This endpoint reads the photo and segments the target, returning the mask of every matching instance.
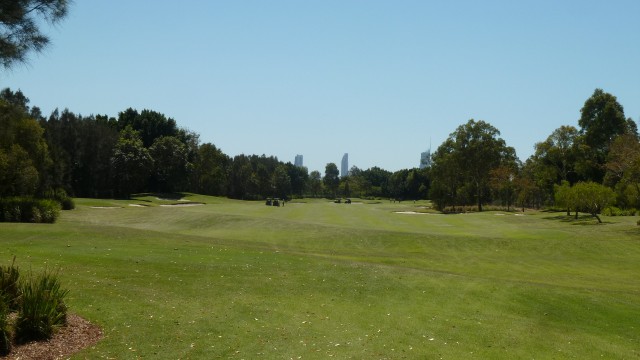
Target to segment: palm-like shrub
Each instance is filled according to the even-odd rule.
[[[19,271],[15,265],[15,256],[11,265],[12,266],[0,266],[0,296],[4,301],[8,308],[8,311],[13,311],[18,310],[20,293],[19,280]]]
[[[45,271],[43,274],[22,283],[21,290],[21,304],[16,321],[15,328],[16,338],[17,342],[22,343],[34,340],[50,339],[56,329],[62,326],[66,323],[66,316],[67,308],[64,302],[64,297],[68,294],[68,290],[62,289],[56,273]]]
[[[8,354],[11,349],[11,334],[8,317],[9,311],[9,307],[5,298],[1,293],[0,296],[0,356],[4,356]]]

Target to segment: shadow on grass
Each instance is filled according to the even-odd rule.
[[[569,216],[565,214],[552,216],[543,217],[543,219],[548,220],[553,220],[562,222],[567,223],[573,225],[601,225],[610,224],[613,222],[603,221],[600,224],[597,219],[591,215],[587,214],[583,215],[579,215],[577,219],[576,219],[575,215],[569,215]]]
[[[150,200],[141,198],[145,197],[153,197],[157,198],[161,200],[176,201],[184,198],[185,194],[178,192],[176,193],[137,193],[131,195],[131,199],[134,199],[138,201],[153,202]]]

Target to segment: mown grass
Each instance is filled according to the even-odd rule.
[[[640,358],[640,281],[640,232],[633,217],[604,218],[605,225],[584,217],[576,221],[558,214],[526,212],[524,216],[492,212],[458,215],[404,215],[395,211],[420,210],[428,203],[388,203],[337,204],[322,200],[287,203],[283,208],[267,207],[262,203],[189,195],[185,199],[207,205],[188,207],[161,207],[177,200],[160,200],[148,194],[128,201],[76,199],[77,209],[63,213],[57,224],[0,224],[0,257],[10,261],[15,254],[21,268],[59,268],[64,287],[71,290],[66,300],[70,310],[102,325],[106,337],[97,345],[78,354],[76,358],[192,358],[280,359],[299,358],[455,359],[520,358]],[[145,203],[147,207],[130,207],[130,203]]]

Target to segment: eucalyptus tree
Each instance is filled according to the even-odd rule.
[[[199,146],[193,165],[193,170],[191,176],[191,184],[193,191],[203,194],[220,196],[226,194],[226,189],[228,178],[228,170],[231,159],[213,144],[206,143]]]
[[[145,188],[148,177],[151,172],[153,164],[153,160],[148,149],[144,147],[137,131],[128,126],[120,132],[119,138],[115,146],[113,155],[111,158],[112,174],[118,195],[129,198],[131,194]]]
[[[327,163],[325,167],[325,175],[323,179],[323,183],[327,191],[329,196],[335,197],[340,183],[339,172],[336,163]]]
[[[610,148],[605,166],[607,172],[605,178],[605,184],[614,187],[618,196],[618,205],[622,207],[631,208],[640,208],[640,142],[636,136],[632,134],[624,134],[615,139]]]
[[[598,216],[604,208],[614,203],[616,196],[613,190],[606,186],[593,182],[580,182],[573,186],[573,196],[576,200],[577,207],[580,211],[587,212],[597,219],[599,223],[602,223],[602,219]]]
[[[309,181],[308,186],[311,193],[313,197],[317,197],[318,195],[322,193],[322,188],[323,184],[322,181],[322,177],[319,171],[315,170],[313,170],[309,175]]]
[[[292,189],[292,184],[291,179],[288,172],[285,164],[281,164],[277,166],[272,174],[272,186],[275,196],[283,199],[287,199],[291,193]]]
[[[581,116],[579,120],[580,132],[584,137],[584,143],[587,147],[586,165],[583,170],[584,176],[589,180],[598,182],[602,182],[605,173],[604,166],[609,149],[615,138],[620,135],[636,131],[635,124],[632,120],[626,120],[623,107],[618,101],[616,97],[611,94],[605,92],[601,89],[595,89],[594,93],[585,101],[584,106],[580,109]]]
[[[156,139],[162,136],[181,136],[180,131],[175,120],[163,114],[156,111],[146,109],[139,112],[131,107],[118,114],[118,125],[119,129],[123,129],[127,126],[131,126],[133,130],[138,131],[144,146],[148,148],[153,144]]]
[[[309,175],[307,167],[296,166],[289,162],[285,164],[287,171],[289,177],[291,182],[291,193],[297,195],[295,196],[303,197],[304,193],[307,188],[309,180]]]
[[[39,190],[43,190],[47,185],[44,181],[46,173],[51,163],[48,147],[43,135],[44,130],[37,121],[29,117],[24,107],[15,104],[11,104],[0,98],[0,196],[33,195]]]
[[[507,146],[505,141],[499,137],[500,131],[485,121],[476,121],[472,119],[465,124],[460,125],[436,151],[433,158],[432,173],[433,185],[432,198],[440,208],[445,204],[456,205],[469,205],[472,201],[477,205],[478,211],[482,211],[483,204],[490,200],[489,184],[492,170],[501,166],[508,166],[515,167],[516,159],[515,150],[511,147]]]
[[[161,136],[154,140],[153,145],[149,148],[149,152],[153,160],[153,174],[152,178],[157,191],[167,192],[178,191],[184,190],[186,183],[188,172],[191,166],[188,160],[188,151],[187,146],[174,136]]]

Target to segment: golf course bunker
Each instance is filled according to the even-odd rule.
[[[122,207],[114,206],[91,206],[92,209],[118,209]]]
[[[419,212],[413,211],[396,211],[398,212],[393,212],[397,214],[414,215],[431,215],[428,213]]]

